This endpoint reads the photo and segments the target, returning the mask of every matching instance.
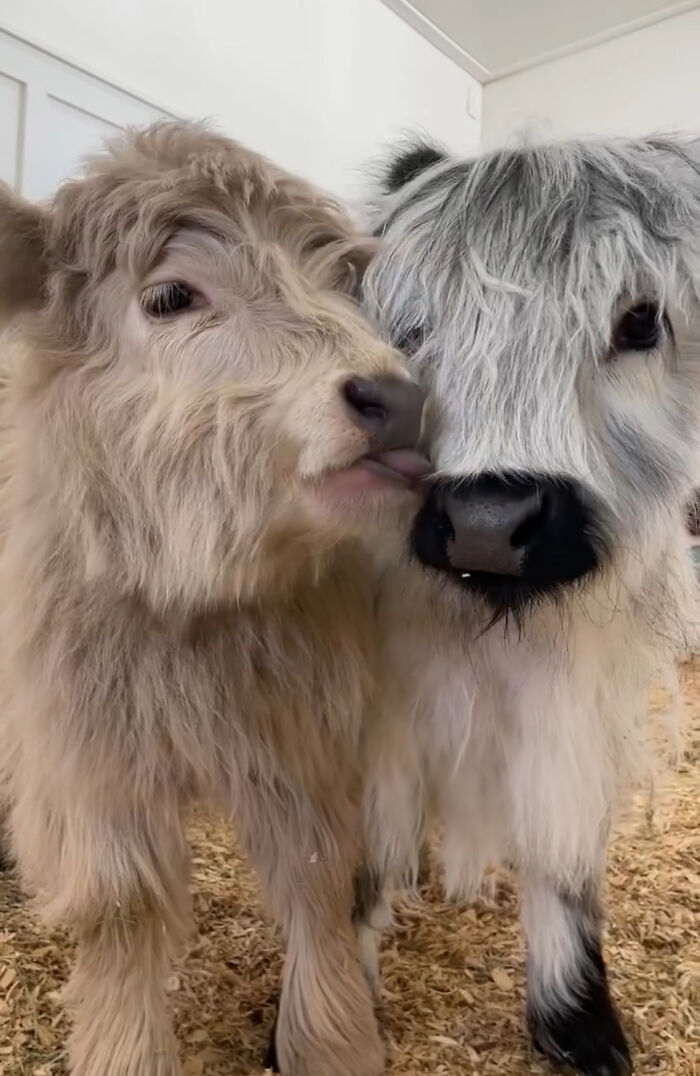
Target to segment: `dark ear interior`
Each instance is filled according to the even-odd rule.
[[[445,160],[447,156],[445,152],[436,146],[426,142],[419,142],[403,148],[396,152],[389,163],[384,180],[385,188],[388,193],[393,193],[415,178],[428,168]]]
[[[45,213],[41,208],[26,201],[18,196],[7,186],[0,184],[0,322],[8,319],[21,310],[41,303],[46,276]]]

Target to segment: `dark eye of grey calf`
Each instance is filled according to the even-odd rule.
[[[141,304],[146,313],[152,317],[160,319],[171,316],[190,308],[195,300],[195,294],[188,286],[179,282],[166,282],[166,283],[154,285],[145,291],[141,300]]]
[[[424,328],[420,326],[415,326],[403,330],[395,334],[393,341],[395,347],[409,356],[414,355],[422,346],[425,341],[426,335]]]
[[[646,352],[658,347],[663,338],[665,332],[670,331],[670,324],[667,315],[655,303],[645,302],[636,305],[625,312],[617,324],[613,336],[613,350],[617,353],[628,351]]]

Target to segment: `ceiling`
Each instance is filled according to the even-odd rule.
[[[675,0],[383,0],[386,4],[480,81],[487,82],[597,43],[671,16],[700,6],[700,2],[679,2]]]

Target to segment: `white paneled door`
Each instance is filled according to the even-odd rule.
[[[0,178],[30,199],[41,199],[52,193],[60,182],[77,171],[84,156],[98,149],[104,140],[124,126],[145,124],[168,115],[168,113],[0,29]]]

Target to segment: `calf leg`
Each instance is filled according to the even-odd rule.
[[[565,1065],[586,1076],[622,1076],[632,1071],[630,1053],[609,990],[601,940],[601,919],[596,886],[592,880],[575,891],[559,887],[546,877],[530,873],[525,880],[522,916],[528,944],[528,1020],[535,1046],[556,1065]]]
[[[355,842],[352,831],[357,822],[339,788],[317,796],[293,792],[288,785],[265,786],[261,777],[256,796],[239,805],[236,819],[238,831],[257,869],[274,915],[283,928],[287,948],[281,995],[272,1046],[266,1062],[288,1076],[377,1076],[383,1070],[383,1052],[369,990],[358,959],[352,920],[352,870],[355,859]]]
[[[69,925],[77,937],[77,954],[66,997],[75,1017],[68,1051],[72,1076],[176,1076],[180,1072],[175,1043],[166,1007],[165,983],[173,943],[180,939],[188,924],[186,853],[176,806],[153,802],[141,811],[116,809],[107,813],[104,802],[82,802],[77,810],[56,802],[24,797],[14,810],[13,829],[20,870],[37,894],[49,918]],[[82,792],[92,783],[86,776]]]
[[[70,983],[68,996],[76,1013],[70,1044],[71,1073],[75,1076],[173,1076],[180,1072],[175,1043],[166,1009],[165,979],[169,963],[168,942],[161,917],[143,908],[126,912],[124,916],[114,914],[103,920],[81,923],[78,936],[78,953]]]
[[[382,932],[391,923],[391,907],[395,894],[403,890],[409,890],[429,879],[429,863],[423,786],[416,758],[404,734],[403,741],[397,737],[393,754],[390,743],[385,744],[383,754],[375,758],[365,793],[365,817],[364,821],[365,859],[355,876],[353,920],[355,925],[361,962],[368,982],[375,997],[379,995],[380,983],[379,953]]]
[[[378,869],[365,863],[357,870],[354,881],[353,923],[356,931],[359,955],[363,970],[369,986],[375,999],[379,997],[381,981],[379,958],[382,931],[387,928],[391,920],[392,887],[389,878],[379,873]]]

